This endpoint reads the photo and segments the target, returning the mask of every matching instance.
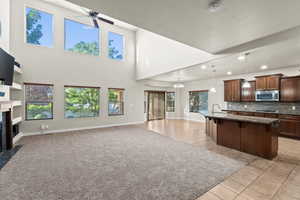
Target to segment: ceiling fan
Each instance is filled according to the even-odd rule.
[[[95,28],[99,28],[99,24],[98,22],[99,20],[109,24],[114,25],[114,22],[110,20],[104,18],[100,16],[99,12],[98,12],[91,10],[82,9],[84,14],[87,16],[85,17],[89,17],[91,21],[91,22],[94,26]]]

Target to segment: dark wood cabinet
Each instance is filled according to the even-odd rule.
[[[290,77],[282,78],[281,81],[281,101],[286,102],[299,102],[300,100],[300,76],[296,76],[298,77]]]
[[[256,85],[256,81],[249,81],[251,87],[249,88],[242,88],[242,92],[241,101],[246,102],[251,102],[255,101],[255,97]]]
[[[284,115],[280,115],[280,134],[288,136],[300,138],[300,116]]]
[[[275,75],[260,76],[256,76],[256,90],[280,90],[280,80],[282,76],[282,74],[273,74]]]
[[[270,118],[280,119],[279,127],[279,131],[281,136],[286,136],[300,139],[300,116],[294,115],[286,115],[271,113],[264,113],[254,112],[238,111],[240,112],[232,111],[228,111],[228,113],[233,114],[244,116],[252,116]]]
[[[273,128],[272,124],[267,124],[251,123],[231,120],[221,119],[217,119],[217,144],[244,152],[263,157],[269,159],[271,159],[277,156],[278,146],[278,128]]]
[[[223,120],[221,122],[220,120],[217,126],[217,144],[220,145],[230,148],[236,149],[237,150],[241,150],[241,126],[240,128],[241,123],[235,121],[231,121]]]
[[[224,81],[224,101],[229,102],[240,102],[241,100],[241,85],[242,79],[238,79],[236,80],[228,80]]]

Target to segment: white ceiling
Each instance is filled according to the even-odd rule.
[[[191,0],[187,1],[181,0],[128,0],[124,1],[116,0],[91,0],[87,1],[77,0],[67,0],[87,8],[91,8],[104,14],[136,26],[203,50],[214,53],[236,46],[300,25],[300,11],[299,13],[300,4],[300,0],[225,0],[222,8],[217,12],[209,12],[208,7],[209,0]]]
[[[236,58],[241,54],[236,54],[228,56],[212,61],[208,63],[204,63],[208,66],[204,71],[201,67],[203,65],[198,65],[194,66],[184,69],[164,74],[151,78],[151,80],[174,82],[178,82],[179,80],[183,82],[197,80],[201,80],[208,79],[216,77],[222,77],[227,76],[228,71],[232,72],[232,75],[246,74],[249,73],[259,72],[263,71],[259,68],[263,65],[267,65],[269,70],[282,68],[294,66],[299,66],[300,70],[300,37],[289,40],[271,45],[252,51],[245,61],[240,61]],[[212,71],[211,65],[215,66],[216,71],[214,74]],[[178,80],[179,76],[181,78]]]

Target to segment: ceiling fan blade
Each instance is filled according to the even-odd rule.
[[[112,25],[114,25],[114,22],[112,21],[98,16],[97,18],[102,21]]]
[[[97,20],[94,18],[92,18],[92,22],[93,22],[95,28],[99,28],[99,26]]]

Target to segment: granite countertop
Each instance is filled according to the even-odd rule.
[[[279,122],[279,120],[278,119],[270,118],[255,117],[251,116],[242,116],[230,114],[224,113],[209,113],[205,115],[205,117],[210,118],[223,119],[236,121],[245,122],[256,123],[269,125],[272,124]]]
[[[222,111],[227,111],[242,112],[246,112],[261,113],[276,114],[291,115],[300,115],[300,111],[294,110],[295,111],[291,110],[281,111],[270,112],[264,111],[248,110],[244,110],[240,109],[242,110],[234,109],[222,109]]]

